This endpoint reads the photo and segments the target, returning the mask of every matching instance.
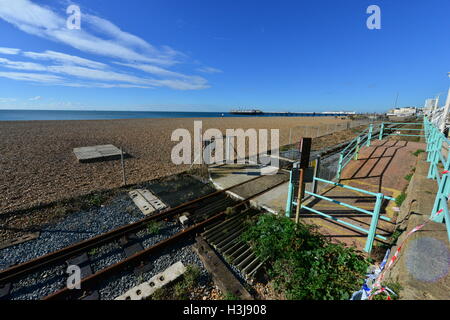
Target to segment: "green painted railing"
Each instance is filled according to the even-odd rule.
[[[369,127],[362,132],[355,138],[340,152],[340,156],[338,164],[336,179],[340,181],[342,171],[346,166],[352,159],[358,160],[359,154],[360,149],[365,146],[369,147],[374,137],[374,128],[373,124],[370,124]],[[409,123],[387,122],[383,122],[379,124],[378,140],[382,140],[386,136],[399,136],[422,137],[425,135],[421,134],[413,134],[391,133],[393,131],[399,131],[397,132],[406,131],[423,131],[423,128],[405,128],[404,125],[422,125],[422,122],[418,123]]]
[[[373,124],[370,124],[369,127],[362,132],[355,138],[340,152],[340,156],[339,158],[336,178],[339,180],[341,176],[342,171],[346,166],[352,159],[358,160],[359,152],[362,147],[366,146],[370,146],[372,138],[373,132]]]
[[[380,127],[379,138],[379,140],[381,140],[386,136],[398,136],[419,137],[424,137],[424,135],[422,134],[409,134],[401,133],[401,131],[423,131],[423,129],[421,128],[406,128],[403,126],[408,125],[418,125],[422,126],[423,124],[422,122],[418,123],[404,122],[398,123],[400,122],[383,122]],[[392,131],[397,131],[400,133],[392,133]],[[387,124],[390,126],[385,126],[385,124]],[[397,126],[400,125],[400,127]]]
[[[448,205],[448,201],[450,197],[450,140],[432,123],[425,116],[422,123],[406,123],[384,122],[379,125],[380,130],[378,134],[378,139],[382,139],[387,136],[401,136],[424,137],[426,141],[427,162],[430,162],[428,178],[436,180],[438,185],[438,190],[430,217],[434,222],[441,223],[445,222],[448,238],[450,242],[450,215]],[[386,241],[385,237],[376,234],[377,226],[379,219],[390,221],[390,219],[384,216],[380,216],[381,206],[383,199],[392,200],[396,199],[386,196],[381,193],[375,193],[346,185],[337,182],[329,181],[317,177],[313,177],[314,181],[329,184],[374,196],[376,199],[374,210],[370,211],[333,199],[305,190],[305,194],[355,210],[372,216],[370,227],[368,230],[301,204],[301,208],[338,222],[368,235],[364,250],[369,253],[371,252],[374,239],[378,238]],[[365,146],[370,146],[374,133],[372,123],[367,129],[362,132],[354,139],[341,151],[338,166],[337,178],[339,181],[343,168],[353,159],[358,159],[360,149]],[[291,218],[292,207],[298,205],[293,199],[294,186],[292,182],[292,172],[291,170],[286,209],[286,216]],[[417,131],[417,134],[389,133],[393,131]],[[423,128],[405,128],[404,125],[423,125]],[[422,130],[425,134],[420,134]]]
[[[427,160],[430,164],[428,174],[428,178],[436,180],[438,185],[438,189],[430,217],[434,222],[443,223],[445,219],[448,238],[450,242],[450,218],[448,204],[450,189],[450,183],[449,179],[450,169],[450,158],[449,154],[450,148],[450,142],[440,130],[425,117],[424,122],[425,139],[427,144],[426,153],[427,151]],[[441,210],[443,214],[435,215]]]
[[[381,193],[375,193],[339,183],[315,177],[314,178],[315,181],[360,192],[375,197],[375,205],[373,211],[366,210],[350,204],[305,190],[305,194],[313,197],[349,208],[367,215],[372,216],[369,229],[366,229],[359,226],[309,207],[306,205],[301,205],[301,208],[340,223],[357,231],[367,234],[367,238],[364,250],[369,253],[371,252],[375,237],[382,240],[387,240],[386,237],[376,234],[376,231],[379,219],[387,221],[391,221],[391,219],[385,216],[381,216],[380,213],[382,206],[383,199],[394,200],[393,198],[386,196]],[[292,201],[293,197],[294,186],[292,182],[292,170],[291,172],[291,179],[289,185],[289,190],[286,208],[286,216],[290,218],[293,206],[297,206],[297,201]]]

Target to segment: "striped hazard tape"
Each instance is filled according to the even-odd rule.
[[[424,223],[415,227],[407,234],[405,238],[401,244],[397,249],[395,253],[384,270],[380,274],[373,286],[374,287],[369,295],[369,301],[376,295],[382,293],[386,293],[388,297],[386,299],[391,300],[389,292],[395,295],[397,295],[387,287],[381,285],[382,280],[383,281],[385,274],[393,265],[398,258],[400,252],[403,246],[409,237],[411,235],[421,229],[435,217],[439,215],[444,211],[441,208],[436,214],[432,216]],[[375,288],[380,288],[374,292]]]

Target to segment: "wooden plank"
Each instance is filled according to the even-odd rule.
[[[9,247],[35,239],[39,237],[40,233],[39,230],[38,232],[30,233],[24,235],[13,239],[12,240],[8,240],[2,243],[0,243],[0,250],[5,248]]]
[[[227,293],[235,295],[239,300],[252,300],[254,299],[222,261],[215,252],[203,238],[199,236],[196,238],[196,242],[193,247],[196,252],[204,264],[206,268],[211,274],[215,283],[224,294],[228,294]]]

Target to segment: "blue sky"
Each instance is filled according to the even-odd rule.
[[[446,0],[370,0],[316,0],[312,1],[214,0],[80,0],[74,1],[0,0],[0,108],[111,110],[200,111],[224,111],[238,107],[254,107],[269,111],[316,111],[343,110],[363,112],[384,111],[393,106],[398,91],[398,106],[423,105],[425,99],[447,91],[450,84],[447,74],[450,70],[450,2]],[[67,7],[73,3],[81,8],[81,30],[71,30],[66,27]],[[368,6],[374,4],[381,8],[381,30],[369,30],[366,25]]]

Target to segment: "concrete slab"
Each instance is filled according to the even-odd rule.
[[[172,265],[164,271],[156,275],[149,280],[139,285],[134,287],[129,290],[124,294],[116,298],[115,300],[143,300],[147,298],[152,294],[158,289],[166,285],[175,280],[185,272],[186,268],[181,261],[179,261]]]
[[[133,201],[136,205],[141,211],[145,215],[149,215],[164,209],[168,206],[161,200],[147,189],[136,189],[129,192],[129,194]]]
[[[231,189],[228,193],[235,198],[242,200],[265,190],[283,181],[287,182],[251,200],[249,203],[255,207],[264,209],[275,214],[285,209],[287,194],[289,175],[285,172],[271,166],[267,166],[250,164],[227,164],[225,165],[217,165],[209,167],[210,179],[216,188],[220,190],[232,187],[234,185],[254,179],[255,177],[262,176],[260,179]],[[266,174],[268,173],[277,173],[275,174]]]
[[[86,147],[74,148],[73,151],[79,162],[86,162],[101,161],[117,159],[121,158],[121,150],[113,145],[109,144],[107,145],[90,146]]]

